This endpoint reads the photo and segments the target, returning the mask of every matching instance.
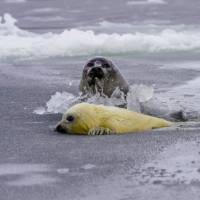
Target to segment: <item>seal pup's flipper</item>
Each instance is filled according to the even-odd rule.
[[[102,127],[97,127],[99,128],[93,128],[89,130],[88,135],[109,135],[114,133],[111,129]]]

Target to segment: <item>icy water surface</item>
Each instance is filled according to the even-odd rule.
[[[126,1],[122,1],[118,0],[113,7],[112,2],[105,2],[87,1],[83,4],[78,1],[60,1],[57,4],[52,1],[14,1],[6,0],[1,3],[0,46],[0,58],[2,65],[0,69],[6,73],[11,73],[9,69],[5,69],[7,65],[27,66],[31,66],[36,74],[42,69],[42,81],[48,82],[50,76],[54,76],[51,81],[57,82],[64,80],[63,73],[58,70],[66,65],[70,65],[67,70],[69,74],[65,76],[65,84],[72,88],[77,87],[82,68],[75,70],[77,65],[83,66],[86,61],[90,58],[98,55],[109,57],[115,62],[120,62],[119,67],[124,75],[127,71],[129,81],[134,85],[143,84],[149,86],[149,91],[144,91],[142,95],[146,97],[153,86],[155,93],[165,90],[164,94],[157,95],[171,107],[180,107],[191,111],[199,111],[199,92],[198,83],[199,63],[198,56],[200,48],[200,27],[197,22],[198,17],[197,12],[200,5],[198,1],[168,1],[152,0],[144,1],[140,0]],[[43,105],[37,107],[35,113],[44,113],[46,108],[48,112],[61,112],[66,109],[77,95],[70,93],[67,89],[64,91],[56,91]],[[136,70],[140,68],[154,68],[162,73],[168,73],[168,71],[182,71],[177,80],[166,90],[170,81],[168,75],[160,80],[160,76],[155,73],[151,80],[143,80],[137,77],[133,79],[129,74],[135,73],[135,65],[140,65]],[[193,71],[193,77],[185,72],[190,70]],[[34,80],[35,77],[28,73],[27,77]],[[148,72],[141,75],[148,78]],[[49,65],[54,66],[54,71],[50,69]],[[15,74],[20,76],[23,70]],[[167,83],[161,85],[161,81]],[[177,86],[181,83],[184,86]],[[47,104],[45,109],[44,104]]]

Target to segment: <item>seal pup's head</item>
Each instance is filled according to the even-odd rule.
[[[117,67],[109,60],[105,58],[101,57],[97,57],[90,60],[84,65],[81,82],[80,83],[80,90],[84,96],[86,94],[94,95],[98,93],[102,96],[106,95],[104,96],[110,97],[114,91],[117,87],[125,93],[129,92],[128,91],[128,85],[124,78],[122,76]]]
[[[99,125],[98,120],[99,122],[98,116],[95,115],[96,111],[95,110],[96,107],[91,104],[87,103],[81,103],[73,106],[69,109],[68,109],[66,113],[64,113],[62,119],[57,125],[55,131],[62,133],[77,134],[86,134],[90,131],[89,130]]]

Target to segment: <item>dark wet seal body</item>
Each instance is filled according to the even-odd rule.
[[[105,96],[110,98],[113,94],[113,93],[117,88],[121,91],[125,99],[129,89],[129,87],[127,82],[122,75],[116,66],[109,60],[105,58],[101,57],[97,57],[88,61],[84,67],[81,80],[80,85],[79,87],[83,97],[84,96],[90,97],[97,94],[98,92],[101,96]]]

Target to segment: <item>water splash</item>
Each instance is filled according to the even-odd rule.
[[[134,111],[141,112],[141,103],[143,103],[147,102],[151,99],[153,98],[154,94],[154,88],[153,86],[149,86],[151,87],[141,84],[139,85],[134,85],[130,86],[128,95],[127,96],[127,108]]]
[[[42,114],[55,113],[64,113],[68,108],[77,103],[80,103],[80,97],[77,97],[70,93],[66,92],[56,92],[46,103],[46,107],[39,107],[34,110],[34,113],[42,115]],[[128,104],[128,109],[136,111],[140,111],[140,103],[148,101],[153,97],[154,93],[154,91],[153,86],[149,87],[144,85],[134,85],[130,86],[130,91],[127,98]],[[111,97],[112,98],[103,97],[99,94],[97,94],[89,98],[85,99],[86,102],[96,104],[101,104],[109,106],[122,106],[127,104],[122,93],[121,92],[117,87],[116,89]]]
[[[91,56],[96,54],[109,55],[129,54],[134,55],[138,53],[146,54],[144,53],[159,53],[186,52],[190,51],[196,54],[200,49],[200,33],[199,29],[194,29],[186,30],[184,29],[178,30],[170,28],[168,29],[165,28],[154,32],[139,32],[137,29],[132,32],[119,34],[120,33],[98,33],[98,34],[91,30],[69,29],[64,30],[62,33],[53,33],[49,32],[44,34],[38,34],[23,30],[16,26],[17,20],[7,13],[1,18],[0,29],[0,60],[5,60],[10,63],[14,59],[37,59],[55,57]]]
[[[56,113],[63,113],[71,106],[74,101],[75,103],[76,98],[73,94],[66,92],[57,92],[53,95],[52,95],[50,99],[46,102],[46,106],[44,107],[40,107],[35,109],[34,112],[36,114],[43,115],[41,114]]]

